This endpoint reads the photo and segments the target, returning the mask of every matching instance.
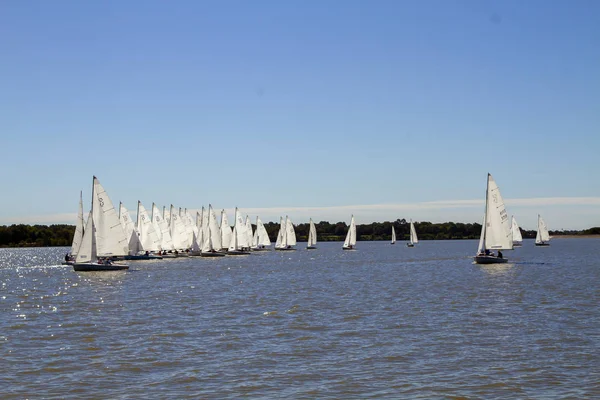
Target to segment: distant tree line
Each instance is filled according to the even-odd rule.
[[[74,225],[29,225],[20,224],[8,226],[0,226],[0,247],[31,247],[70,246],[75,229]],[[462,223],[446,222],[442,223],[420,222],[414,222],[419,240],[446,240],[479,239],[481,231],[481,224],[475,223]],[[357,225],[357,240],[361,241],[380,240],[391,240],[391,228],[394,227],[398,241],[408,241],[410,224],[404,219],[398,219],[393,222],[375,222],[368,224]],[[348,225],[344,222],[330,223],[322,220],[316,226],[319,241],[343,241],[348,230]],[[600,235],[600,226],[580,231],[550,231],[550,236],[569,235]],[[307,241],[309,223],[295,225],[295,230],[298,241]],[[271,239],[274,243],[279,229],[279,223],[269,222],[264,225]],[[521,230],[523,238],[535,238],[536,230]]]
[[[0,226],[0,247],[37,247],[60,246],[70,246],[71,244],[75,229],[74,225],[31,225],[20,224],[8,226]]]

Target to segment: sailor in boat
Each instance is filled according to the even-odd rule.
[[[498,250],[497,258],[498,257],[499,258],[503,258],[503,256],[500,250]]]
[[[69,254],[71,253],[67,253],[65,256],[65,262],[69,262],[74,261],[74,258]]]

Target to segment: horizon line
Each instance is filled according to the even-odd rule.
[[[298,224],[315,214],[315,220],[319,218],[323,221],[335,221],[340,218],[342,212],[360,215],[361,211],[372,215],[372,222],[394,221],[399,218],[386,218],[379,214],[383,212],[392,213],[414,211],[461,209],[483,207],[484,199],[470,199],[466,200],[443,200],[409,203],[390,203],[332,206],[317,206],[301,207],[297,206],[285,207],[280,206],[274,207],[260,207],[240,208],[245,215],[257,216],[266,215],[274,221],[264,220],[277,223],[279,219],[272,216],[290,215]],[[527,198],[505,199],[504,202],[507,207],[520,207],[585,206],[600,206],[600,197],[541,197],[539,198]],[[74,224],[77,217],[77,212],[55,214],[35,215],[23,217],[3,218],[0,224],[4,225],[23,224],[29,225],[42,224]],[[422,222],[440,223],[445,222],[460,222],[446,218],[444,222],[439,216],[429,220],[421,218]],[[225,209],[229,216],[235,207],[218,208],[214,207],[215,211]],[[188,212],[194,214],[202,209],[201,208],[188,208]],[[320,213],[323,217],[317,217]]]

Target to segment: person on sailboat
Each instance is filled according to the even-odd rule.
[[[503,256],[500,250],[498,250],[497,258],[498,257],[499,258],[503,258]]]

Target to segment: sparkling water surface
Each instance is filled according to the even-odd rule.
[[[423,241],[414,248],[386,242],[359,242],[357,251],[341,251],[341,243],[318,243],[319,249],[306,251],[302,242],[294,252],[274,251],[212,259],[186,258],[130,262],[130,271],[80,272],[59,264],[69,248],[0,249],[0,399],[66,398],[156,399],[171,398],[234,399],[243,398],[338,399],[350,398],[555,399],[600,398],[600,239],[555,239],[548,248],[535,247],[532,240],[505,255],[514,263],[484,266],[471,263],[478,241]]]

